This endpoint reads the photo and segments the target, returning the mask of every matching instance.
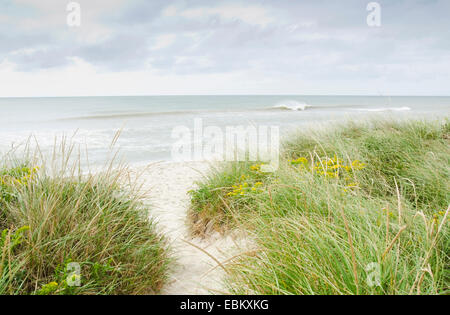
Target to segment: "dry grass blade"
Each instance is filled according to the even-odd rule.
[[[394,245],[395,243],[399,238],[401,234],[405,229],[406,231],[407,226],[406,225],[402,227],[401,227],[399,231],[391,242],[389,246],[386,249],[382,255],[382,261],[384,261],[386,256],[390,251]]]
[[[225,266],[216,258],[212,255],[202,248],[193,243],[186,240],[182,240],[186,243],[194,247],[199,250],[205,254],[217,263],[217,265],[221,267],[226,273],[230,273],[229,272]]]

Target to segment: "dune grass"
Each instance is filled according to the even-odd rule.
[[[222,232],[235,228],[245,229],[254,241],[255,250],[228,263],[228,284],[231,293],[244,294],[448,294],[450,285],[450,258],[448,216],[450,200],[450,125],[448,121],[373,121],[347,124],[319,131],[305,131],[289,139],[285,144],[281,166],[276,173],[262,174],[260,164],[231,163],[218,170],[199,184],[199,188],[192,192],[192,204],[189,216],[191,231],[194,235],[205,235],[214,230]]]
[[[63,154],[53,162],[47,165],[41,160],[25,158],[23,163],[9,157],[4,157],[0,172],[0,294],[157,294],[165,283],[171,263],[170,252],[166,240],[158,232],[153,221],[149,218],[148,207],[141,202],[137,187],[125,182],[126,168],[110,169],[94,174],[81,174],[76,157],[71,163],[67,151],[61,150]]]

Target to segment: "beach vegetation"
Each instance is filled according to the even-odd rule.
[[[286,140],[279,169],[274,173],[260,173],[260,164],[233,162],[218,168],[198,184],[198,189],[192,192],[192,202],[189,217],[192,234],[204,237],[214,231],[228,233],[237,230],[244,230],[253,243],[250,249],[223,264],[227,271],[227,285],[231,294],[337,294],[342,295],[365,294],[448,294],[450,286],[449,270],[450,262],[449,208],[450,202],[450,124],[448,120],[432,121],[408,121],[372,120],[364,122],[353,122],[316,130],[304,130]]]
[[[143,203],[136,184],[127,182],[128,174],[126,167],[111,168],[94,173],[83,173],[76,158],[71,163],[67,148],[56,152],[56,160],[48,163],[43,158],[17,158],[16,154],[6,156],[2,159],[0,169],[0,294],[52,295],[93,294],[158,294],[166,282],[172,261],[168,242],[158,231],[155,223],[149,216],[149,206]]]

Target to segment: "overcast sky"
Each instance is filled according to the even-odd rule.
[[[0,0],[0,96],[129,95],[194,94],[301,94],[450,95],[450,0],[389,0],[377,1],[381,6],[381,27],[369,27],[367,23],[367,0],[248,0],[244,1],[186,0],[77,0],[81,7],[81,27],[67,26],[67,0]]]

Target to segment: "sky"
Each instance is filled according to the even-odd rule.
[[[67,11],[69,0],[0,0],[0,97],[136,95],[218,95],[233,94],[346,95],[450,95],[450,0],[380,0],[380,27],[372,27],[367,23],[369,0],[247,0],[243,1],[189,0],[77,0],[80,7],[80,27],[68,26],[67,19],[76,11]]]

